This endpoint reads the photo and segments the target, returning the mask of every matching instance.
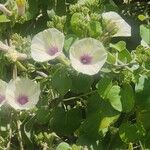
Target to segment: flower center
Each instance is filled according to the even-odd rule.
[[[29,101],[27,96],[21,95],[23,96],[19,96],[17,100],[18,103],[22,105],[26,104],[28,101]]]
[[[0,103],[1,103],[5,100],[5,96],[4,95],[0,95]]]
[[[58,48],[53,46],[54,47],[49,48],[49,51],[48,49],[47,53],[52,56],[56,54],[58,52]]]
[[[91,63],[92,59],[92,57],[90,55],[86,54],[80,57],[80,61],[82,64],[86,64],[86,65]]]

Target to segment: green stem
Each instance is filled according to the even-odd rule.
[[[124,64],[122,61],[118,60],[117,61],[118,64],[123,66],[128,70],[131,72],[133,72],[133,70],[132,69],[127,66],[129,65]]]
[[[13,73],[13,78],[14,80],[17,79],[17,68],[16,64],[14,64]]]
[[[17,61],[16,64],[22,71],[27,71],[27,68],[24,67],[21,62]]]
[[[18,135],[18,139],[20,147],[20,150],[24,150],[23,144],[22,140],[23,141],[21,133],[21,123],[19,119],[18,118],[16,124],[17,122]]]
[[[12,117],[13,113],[11,111],[10,122],[10,127],[9,131],[9,135],[8,139],[9,137],[9,142],[7,144],[6,150],[10,150],[11,146],[11,142],[12,134],[13,133],[12,130]]]
[[[63,99],[63,101],[68,101],[76,99],[81,99],[81,97],[87,96],[91,94],[96,92],[98,90],[93,90],[95,91],[91,91],[87,93],[74,97],[70,97],[70,98]]]
[[[67,66],[70,66],[70,63],[68,58],[63,54],[60,54],[62,55],[58,57],[58,60],[62,63]]]

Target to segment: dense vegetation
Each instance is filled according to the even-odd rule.
[[[122,1],[112,0],[6,0],[0,0],[0,150],[59,150],[109,150],[126,149],[131,150],[146,149],[150,149],[150,44],[150,3],[147,1],[136,2],[133,0],[126,0]]]

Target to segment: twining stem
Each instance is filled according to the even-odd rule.
[[[8,139],[9,137],[9,142],[7,143],[6,150],[10,150],[11,146],[11,140],[13,131],[12,130],[12,115],[13,113],[11,111],[10,122],[10,127],[9,131],[9,135]]]
[[[23,144],[22,140],[23,142],[21,131],[21,121],[17,119],[17,123],[18,135],[18,139],[20,147],[20,150],[24,150]]]
[[[70,63],[68,58],[63,54],[61,54],[58,58],[59,61],[67,66],[70,66]]]
[[[13,78],[14,80],[17,79],[17,68],[16,64],[14,64],[13,73]]]
[[[27,71],[27,69],[21,62],[17,61],[16,64],[22,71]]]
[[[74,97],[70,97],[70,98],[63,99],[63,101],[68,101],[76,99],[81,99],[81,97],[87,96],[91,94],[96,92],[98,90],[93,90],[95,91],[91,91],[87,93]]]

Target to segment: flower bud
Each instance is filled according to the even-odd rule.
[[[27,59],[27,55],[23,53],[17,52],[16,50],[12,50],[10,51],[5,55],[12,60],[14,62],[16,62],[18,60],[23,60]]]
[[[25,13],[26,0],[16,0],[16,2],[18,9],[18,14],[19,16],[23,16]]]
[[[0,50],[5,51],[3,52],[8,52],[10,48],[10,47],[6,45],[2,42],[0,40]]]

